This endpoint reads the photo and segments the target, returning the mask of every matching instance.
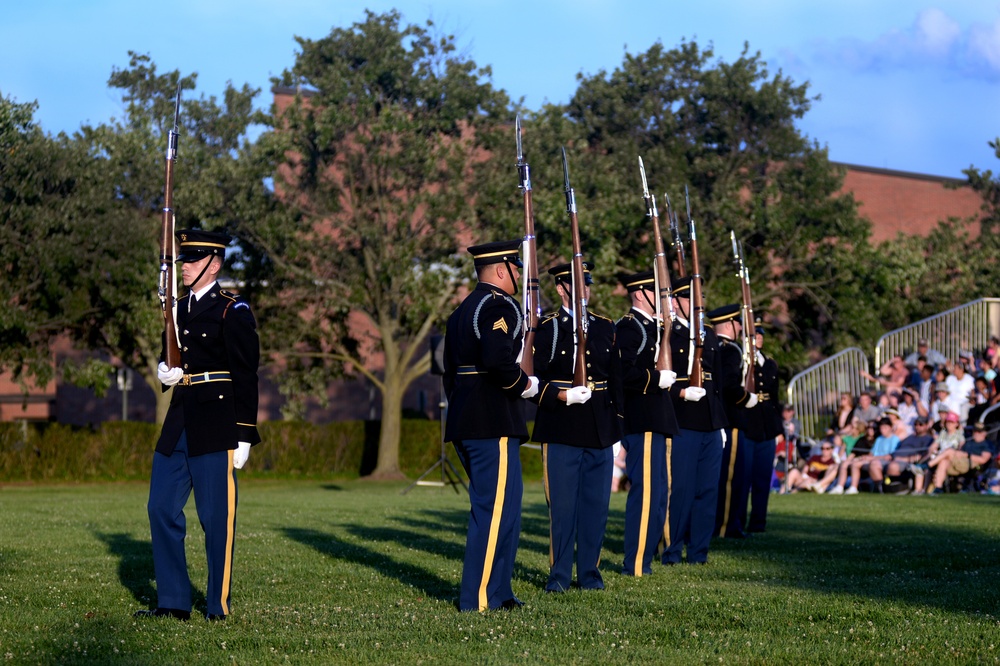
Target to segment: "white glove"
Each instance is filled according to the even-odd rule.
[[[233,454],[233,465],[235,469],[242,469],[248,458],[251,446],[250,442],[245,442],[241,441]]]
[[[588,401],[592,395],[592,391],[584,385],[579,387],[573,387],[566,390],[566,405],[582,404]]]
[[[169,386],[173,386],[180,382],[183,376],[184,372],[182,368],[168,368],[164,362],[159,362],[157,369],[157,375],[162,384]]]
[[[684,389],[684,399],[692,402],[696,402],[702,399],[706,394],[705,388],[690,386]]]
[[[539,381],[537,377],[533,376],[529,376],[529,384],[523,392],[522,391],[521,397],[527,399],[534,397],[538,393],[539,387]]]
[[[677,376],[675,372],[670,370],[661,370],[659,373],[659,378],[658,385],[660,389],[669,389],[674,383]]]
[[[757,393],[749,394],[749,397],[745,406],[746,410],[755,407],[759,401]]]
[[[723,447],[725,446],[728,440],[726,429],[720,429]]]
[[[756,351],[756,361],[757,365],[762,366],[764,365],[765,359],[764,355],[759,351],[760,350]]]

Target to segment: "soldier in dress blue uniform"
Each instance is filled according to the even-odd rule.
[[[759,399],[757,394],[747,392],[745,384],[745,365],[742,345],[738,341],[742,335],[741,304],[730,304],[715,309],[707,313],[708,322],[712,325],[719,340],[718,383],[729,423],[719,479],[718,508],[716,516],[716,535],[729,538],[746,538],[745,525],[752,458],[749,454],[743,427],[755,417],[754,411]]]
[[[189,292],[177,300],[176,316],[182,367],[170,369],[161,361],[157,374],[165,389],[174,386],[171,401],[154,454],[148,504],[158,599],[156,609],[136,612],[136,616],[172,616],[186,621],[192,608],[191,589],[185,557],[186,522],[183,510],[193,488],[199,520],[205,533],[208,574],[206,593],[207,619],[222,620],[230,613],[232,569],[236,520],[237,484],[235,470],[244,466],[251,446],[260,442],[257,428],[259,343],[254,318],[248,304],[238,296],[222,290],[216,280],[231,238],[227,234],[198,230],[179,231],[183,282]]]
[[[676,377],[675,372],[655,369],[662,324],[656,319],[654,275],[651,270],[621,278],[630,297],[632,308],[617,324],[617,350],[620,358],[624,393],[624,437],[621,443],[626,450],[626,473],[631,483],[626,503],[623,574],[641,576],[651,574],[651,564],[665,524],[669,489],[668,470],[668,442],[679,430],[674,408],[668,392]]]
[[[749,491],[750,495],[750,508],[747,532],[764,532],[773,471],[777,436],[783,433],[781,407],[778,399],[779,391],[778,367],[776,362],[762,353],[766,329],[762,319],[755,319],[757,356],[755,366],[755,380],[759,401],[757,408],[745,414],[755,418],[748,418],[742,429],[746,437],[747,447],[751,460]]]
[[[691,348],[690,299],[692,276],[685,276],[675,281],[672,294],[677,318],[672,327],[670,339],[673,367],[678,376],[670,391],[680,430],[673,440],[670,449],[670,493],[664,536],[667,547],[662,554],[661,563],[669,565],[680,563],[685,545],[687,549],[687,563],[706,564],[711,538],[714,530],[719,478],[725,428],[728,424],[714,375],[717,365],[718,340],[710,328],[706,327],[703,342],[701,387],[691,386],[689,378],[693,367]]]
[[[468,475],[471,509],[458,608],[465,612],[500,608],[509,609],[523,605],[513,593],[511,583],[520,530],[522,483],[519,447],[528,437],[523,400],[537,394],[539,379],[526,375],[518,365],[522,348],[523,320],[519,304],[511,297],[517,293],[520,239],[468,247],[477,270],[478,284],[448,319],[445,338],[444,381],[448,404],[445,439],[452,442]]]
[[[604,589],[599,566],[608,513],[613,465],[612,446],[621,439],[621,406],[620,364],[615,349],[615,325],[611,320],[589,311],[585,354],[587,386],[573,387],[575,354],[571,264],[563,264],[550,269],[563,306],[541,322],[535,338],[534,369],[540,381],[533,440],[541,443],[546,496],[550,515],[550,573],[546,588],[547,592],[563,592],[571,586],[575,548],[578,586],[583,589]],[[584,262],[585,299],[589,300],[592,264]]]

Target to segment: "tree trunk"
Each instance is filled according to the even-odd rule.
[[[376,479],[401,479],[405,478],[399,467],[399,450],[401,434],[402,404],[405,388],[401,377],[386,376],[382,396],[382,414],[377,463],[369,478]]]

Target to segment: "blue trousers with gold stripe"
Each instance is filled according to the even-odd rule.
[[[687,545],[687,561],[691,563],[706,563],[710,542],[714,531],[717,506],[718,486],[723,445],[721,430],[701,431],[682,429],[672,440],[670,461],[671,485],[665,532],[668,545],[661,558],[664,564],[680,563],[684,546]]]
[[[750,490],[750,513],[746,531],[753,532],[764,532],[766,527],[766,518],[772,478],[776,445],[776,438],[761,441],[746,438],[747,448],[751,459]]]
[[[731,428],[727,430],[728,438],[724,448],[720,475],[715,534],[720,537],[735,538],[744,538],[746,534],[746,520],[752,468],[752,445],[741,430]]]
[[[504,437],[491,439],[471,439],[454,442],[456,450],[468,477],[471,507],[458,608],[463,611],[479,611],[501,607],[503,603],[515,598],[511,583],[521,524],[521,506],[523,487],[518,440]]]
[[[611,448],[591,449],[552,443],[542,445],[543,465],[546,498],[550,516],[550,574],[545,590],[559,592],[569,589],[572,578],[575,545],[578,584],[584,589],[604,589],[599,567],[608,514],[613,460]]]
[[[651,563],[660,539],[666,511],[668,492],[666,445],[665,435],[651,432],[627,434],[621,442],[626,451],[626,474],[630,483],[626,505],[623,574],[638,576],[651,574]]]
[[[236,521],[237,485],[231,450],[189,457],[186,432],[182,432],[171,456],[154,453],[149,498],[147,507],[151,530],[155,574],[157,583],[158,607],[190,611],[192,606],[190,581],[185,556],[186,521],[184,507],[193,489],[198,517],[204,532],[208,570],[206,594],[207,614],[228,615],[230,611],[230,586]]]

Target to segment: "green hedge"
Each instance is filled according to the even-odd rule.
[[[107,422],[95,430],[52,424],[30,424],[0,423],[0,483],[21,482],[69,482],[147,479],[158,427],[149,423]],[[320,425],[298,422],[273,421],[261,424],[259,429],[263,442],[254,448],[247,466],[241,472],[242,478],[318,478],[363,476],[373,469],[376,461],[379,422],[349,421]],[[400,449],[400,467],[407,476],[415,478],[434,465],[441,453],[439,421],[404,420]],[[521,457],[525,478],[541,478],[541,458],[538,450],[522,448]],[[462,471],[453,448],[449,443],[444,451],[455,468]],[[436,469],[429,478],[441,479]]]

